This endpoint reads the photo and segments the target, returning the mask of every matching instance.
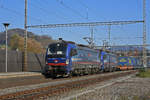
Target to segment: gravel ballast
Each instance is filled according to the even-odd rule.
[[[120,72],[113,72],[115,73],[100,74],[88,76],[77,77],[73,78],[69,79],[71,78],[62,79],[58,80],[60,79],[56,80],[50,80],[52,79],[49,80],[50,82],[41,83],[37,84],[39,83],[35,84],[21,86],[17,86],[8,88],[0,89],[0,96],[3,95],[7,94],[12,93],[23,91],[35,89],[44,87],[57,85],[60,84],[64,84],[64,83],[76,81],[81,80],[89,79],[94,77],[98,77],[110,75],[115,74],[122,73]],[[14,79],[9,78],[7,79],[13,81],[13,80],[17,80],[19,78]],[[2,84],[4,85],[8,84],[6,83],[7,84]],[[18,81],[15,81],[15,83],[16,82]],[[28,81],[27,79],[26,81]],[[31,81],[30,79],[29,81]],[[7,82],[6,80],[5,82]],[[10,82],[9,84],[11,84]]]
[[[133,75],[129,76],[115,79],[107,80],[109,81],[102,82],[86,88],[70,91],[71,92],[61,95],[57,95],[54,97],[45,97],[44,100],[150,100],[150,78],[141,78],[134,76],[136,75]],[[44,99],[42,98],[38,100],[40,100]],[[123,78],[125,79],[122,79]]]
[[[79,96],[77,96],[73,98],[69,99],[70,100],[150,100],[150,78],[145,78],[131,77],[131,78],[124,80],[120,82],[117,82],[111,85],[100,89],[96,89],[96,90]],[[97,85],[95,86],[98,86],[94,88],[96,88],[99,86]],[[106,84],[108,83],[104,83],[102,84]],[[62,100],[66,100],[64,99],[66,98],[62,99]]]

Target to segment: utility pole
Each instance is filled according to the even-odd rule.
[[[86,40],[91,48],[94,48],[94,32],[93,27],[90,28],[91,32],[90,35],[92,36],[88,37],[85,37],[82,39]]]
[[[25,28],[24,35],[24,47],[23,60],[23,71],[27,71],[27,0],[25,0],[25,19],[24,30]]]
[[[7,38],[7,32],[9,24],[10,23],[3,23],[4,27],[5,27],[6,37],[6,55],[5,64],[6,64],[5,68],[5,72],[7,72],[7,45],[8,47]]]
[[[102,49],[103,47],[104,52],[108,46],[108,42],[106,40],[102,40],[103,44]]]
[[[103,48],[102,46],[103,50],[105,50],[105,44],[106,40],[102,40],[103,44]]]
[[[112,24],[108,25],[108,33],[109,45],[110,47],[110,33],[111,29],[111,25]]]
[[[94,45],[94,32],[92,31],[94,31],[92,26],[91,29],[91,46],[93,49]]]
[[[146,47],[146,0],[143,0],[143,65],[145,69],[147,66],[147,60]]]

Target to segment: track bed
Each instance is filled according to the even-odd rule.
[[[2,92],[4,92],[0,94],[0,99],[10,100],[11,99],[28,100],[32,99],[36,100],[40,98],[44,98],[51,97],[58,95],[59,95],[75,90],[80,89],[84,89],[82,88],[88,87],[95,84],[108,80],[113,79],[120,77],[127,76],[127,75],[135,73],[137,71],[126,71],[122,72],[117,72],[94,75],[91,75],[79,77],[68,78],[62,79],[50,80],[52,79],[44,79],[50,82],[46,83],[43,83],[34,85],[30,85],[18,87],[5,89],[1,89]],[[12,90],[8,92],[7,91],[7,90]]]

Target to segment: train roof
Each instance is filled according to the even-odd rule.
[[[86,46],[78,45],[77,44],[77,49],[85,50],[90,51],[96,52],[99,51],[92,48]]]

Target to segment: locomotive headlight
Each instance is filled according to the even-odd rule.
[[[66,62],[66,64],[69,64],[69,59],[67,59]]]

